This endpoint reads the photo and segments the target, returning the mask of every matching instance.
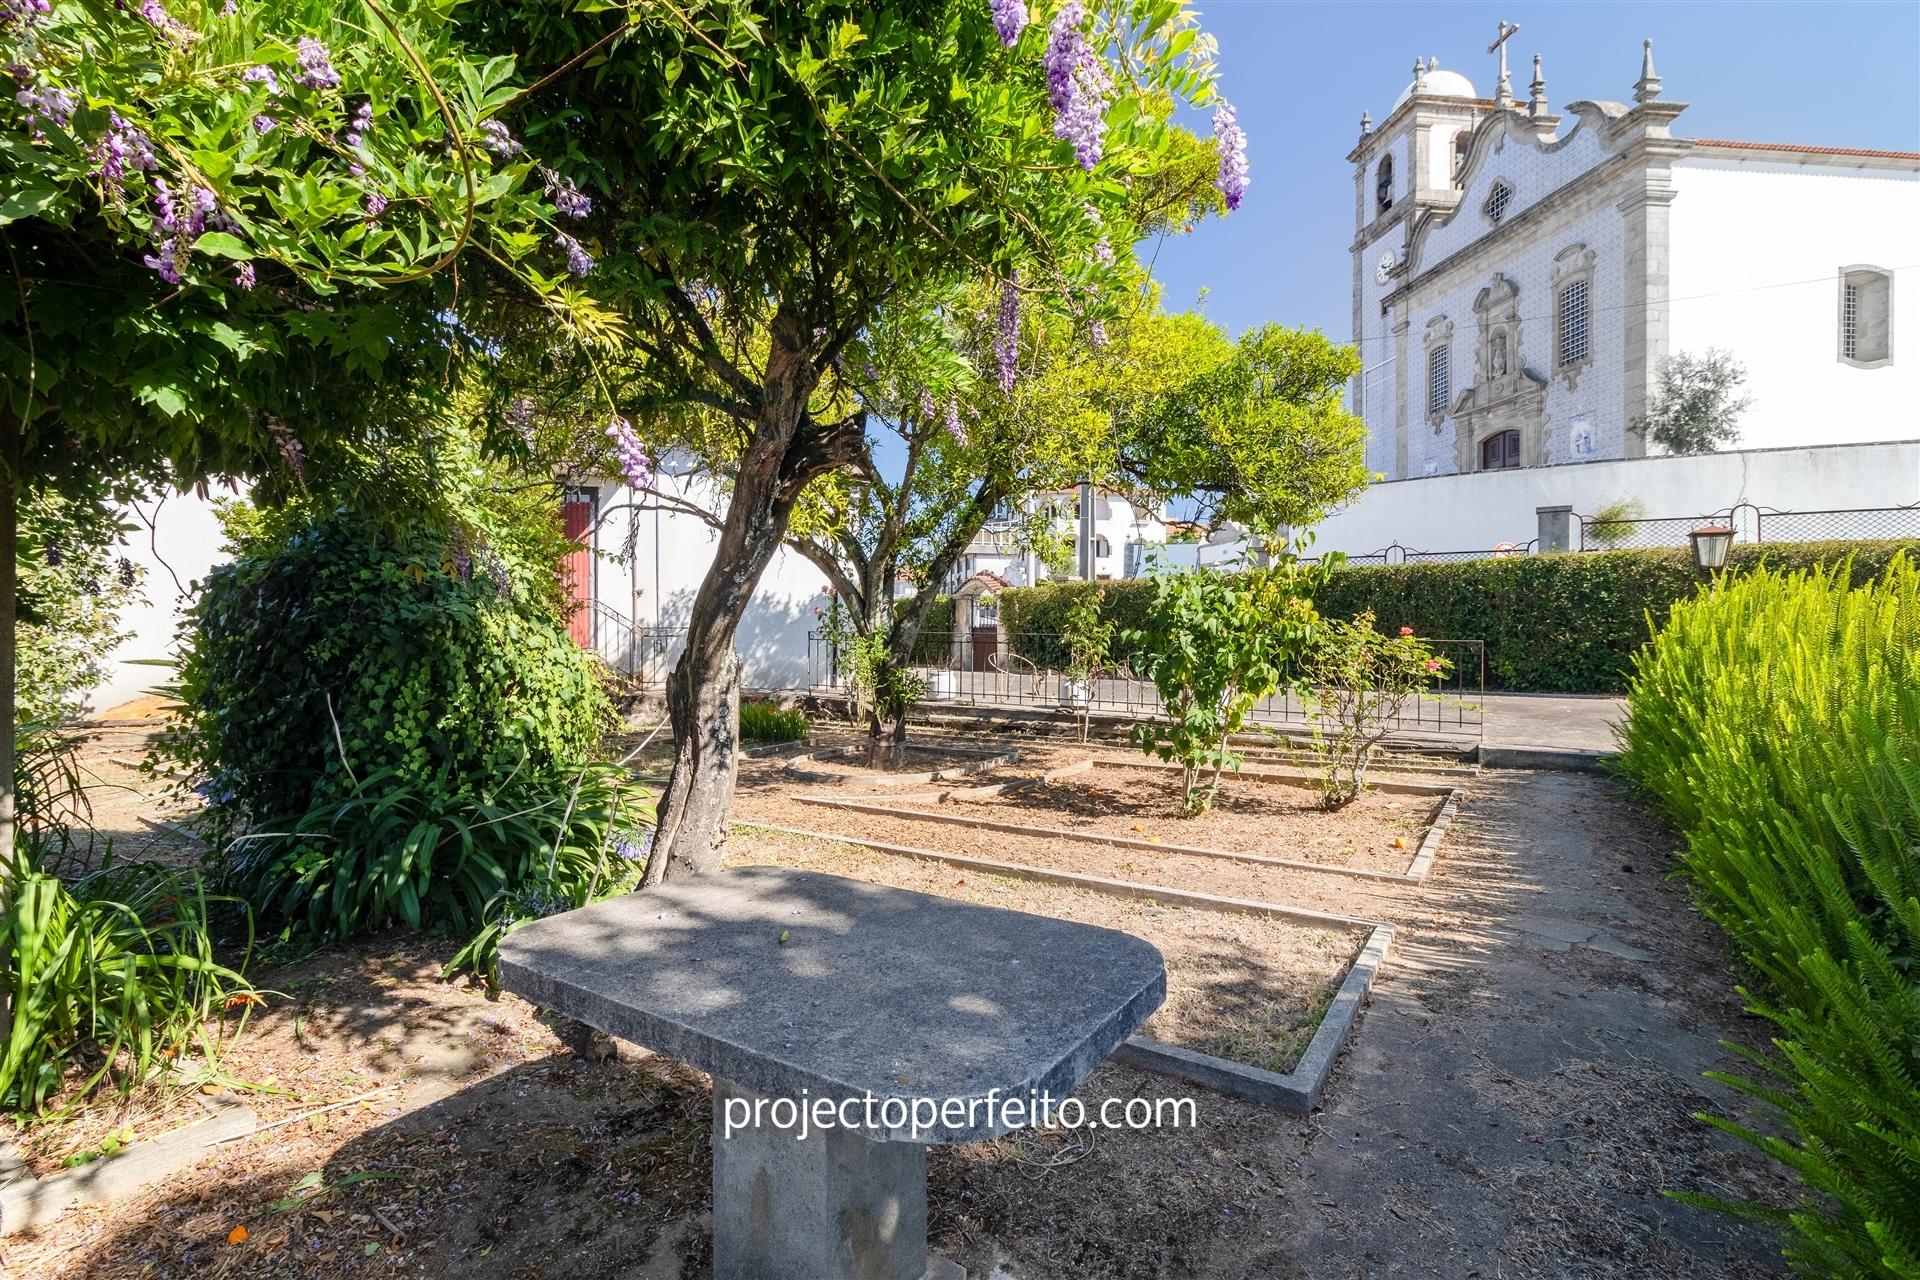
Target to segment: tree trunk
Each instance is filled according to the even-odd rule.
[[[659,805],[655,848],[643,882],[650,887],[677,875],[707,873],[720,867],[737,774],[740,661],[732,646],[738,623],[766,567],[784,539],[793,504],[808,480],[846,461],[835,449],[845,443],[830,432],[802,439],[808,401],[816,381],[807,325],[785,309],[772,322],[757,423],[751,441],[741,458],[712,563],[693,601],[686,646],[668,681],[668,711],[675,744],[675,760]]]
[[[876,706],[870,708],[867,716],[868,734],[868,768],[876,770],[888,770],[898,768],[903,760],[908,733],[907,722],[909,707]]]

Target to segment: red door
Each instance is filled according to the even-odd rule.
[[[564,535],[577,546],[566,554],[561,567],[561,577],[569,607],[569,626],[572,640],[583,648],[593,648],[593,612],[595,563],[591,545],[595,511],[597,507],[597,489],[571,487],[565,490],[561,507]]]

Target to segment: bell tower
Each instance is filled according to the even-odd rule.
[[[1406,474],[1404,425],[1397,420],[1404,411],[1407,337],[1404,318],[1383,315],[1380,302],[1405,282],[1411,232],[1427,213],[1451,211],[1462,199],[1456,183],[1474,126],[1494,108],[1464,75],[1439,68],[1437,59],[1414,59],[1411,80],[1377,128],[1369,115],[1362,115],[1360,139],[1347,157],[1355,170],[1355,236],[1351,247],[1353,280],[1353,334],[1366,371],[1355,382],[1351,408],[1369,423],[1368,467],[1396,478]]]

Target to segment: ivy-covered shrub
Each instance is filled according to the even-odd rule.
[[[185,623],[180,692],[189,710],[172,747],[198,768],[208,800],[238,819],[293,818],[354,791],[359,780],[380,776],[403,779],[423,795],[473,794],[514,771],[550,778],[587,759],[612,716],[595,659],[573,644],[552,601],[548,567],[432,532],[397,532],[343,515],[294,524],[284,532],[243,537],[236,560],[211,572]]]
[[[1412,627],[1421,637],[1485,641],[1487,688],[1519,691],[1613,693],[1625,689],[1632,656],[1647,640],[1649,616],[1657,626],[1675,602],[1693,597],[1699,581],[1687,549],[1531,556],[1467,562],[1345,567],[1335,570],[1315,593],[1314,602],[1322,616],[1349,620],[1371,612],[1384,630]],[[1149,579],[1099,583],[1065,582],[1004,591],[999,601],[1014,652],[1059,666],[1050,637],[1063,633],[1076,600],[1104,589],[1100,612],[1123,630],[1144,628],[1153,592]],[[1729,572],[1739,574],[1766,564],[1782,570],[1848,562],[1853,583],[1871,580],[1902,547],[1920,549],[1920,542],[1787,543],[1735,546],[1729,558]]]
[[[1674,607],[1666,624],[1635,657],[1620,764],[1661,803],[1686,840],[1681,860],[1701,909],[1729,934],[1751,975],[1744,991],[1752,1011],[1772,1023],[1772,1053],[1751,1053],[1747,1077],[1717,1076],[1756,1100],[1764,1118],[1754,1127],[1714,1120],[1795,1170],[1809,1193],[1799,1207],[1780,1215],[1790,1259],[1808,1276],[1920,1276],[1920,808],[1920,569],[1902,555],[1877,580],[1850,589],[1859,565],[1787,574],[1762,571],[1724,581]]]

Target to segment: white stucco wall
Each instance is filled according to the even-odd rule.
[[[1701,147],[1675,165],[1672,228],[1671,350],[1700,354],[1711,345],[1729,351],[1746,366],[1752,404],[1741,422],[1742,448],[1910,438],[1920,434],[1920,252],[1920,171],[1846,166],[1843,162],[1801,163],[1726,158],[1725,150]],[[1859,368],[1839,360],[1839,268],[1860,264],[1894,270],[1893,362],[1883,368]]]
[[[595,597],[602,606],[642,630],[659,633],[642,639],[653,644],[644,657],[650,670],[664,671],[676,657],[698,588],[713,561],[718,533],[697,516],[654,509],[658,504],[616,481],[603,481],[594,546],[600,554],[595,580]],[[745,688],[762,690],[799,689],[807,685],[807,633],[820,625],[813,609],[827,605],[826,578],[816,567],[796,553],[783,547],[769,564],[744,613],[736,637]],[[722,510],[713,480],[692,472],[678,476],[663,474],[656,479],[662,490],[714,510]],[[619,628],[601,628],[599,645],[610,661],[618,661]]]
[[[1920,502],[1920,441],[1738,451],[1692,457],[1657,457],[1453,475],[1375,484],[1350,505],[1316,527],[1314,549],[1366,556],[1393,543],[1418,551],[1482,551],[1506,542],[1523,547],[1537,536],[1537,507],[1569,505],[1579,514],[1592,514],[1621,499],[1638,499],[1647,518],[1707,516],[1742,503],[1789,511],[1905,506]],[[1838,520],[1830,528],[1836,536],[1850,531]]]
[[[125,609],[121,622],[128,636],[109,656],[106,680],[89,697],[89,710],[98,714],[172,679],[171,671],[144,664],[144,660],[170,659],[180,615],[195,585],[215,565],[224,561],[221,532],[210,502],[188,493],[173,493],[121,509],[122,519],[134,527],[117,552],[144,569],[140,599]]]

